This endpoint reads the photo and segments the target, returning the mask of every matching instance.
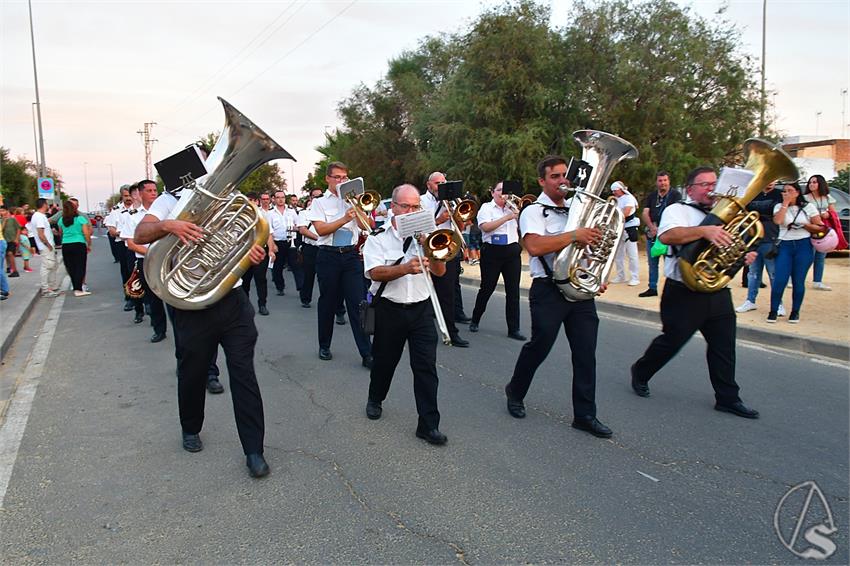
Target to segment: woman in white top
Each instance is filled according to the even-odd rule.
[[[811,244],[811,234],[820,232],[823,228],[820,216],[815,206],[804,199],[798,183],[794,182],[785,185],[783,192],[783,201],[775,205],[773,220],[779,227],[778,246],[778,254],[775,260],[775,274],[771,290],[771,306],[767,321],[774,324],[777,319],[777,310],[790,277],[792,284],[792,309],[788,320],[791,324],[799,322],[799,313],[805,293],[805,279],[813,259],[813,248]]]
[[[808,180],[805,199],[816,207],[822,223],[825,223],[831,212],[835,211],[835,198],[829,194],[829,188],[823,175],[813,175]],[[831,288],[823,283],[823,277],[825,265],[826,253],[822,252],[814,251],[813,288],[826,291],[831,291]]]
[[[611,189],[617,200],[618,207],[625,216],[625,237],[618,248],[615,255],[616,276],[611,279],[610,283],[622,283],[628,281],[629,286],[639,285],[638,232],[640,221],[636,214],[638,207],[637,199],[628,191],[627,186],[621,181],[616,181],[611,185]],[[628,271],[624,270],[625,256],[628,256]]]

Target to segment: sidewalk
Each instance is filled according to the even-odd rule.
[[[738,314],[737,337],[741,339],[793,351],[815,354],[846,361],[850,357],[850,259],[846,253],[827,258],[824,281],[833,291],[819,291],[811,288],[811,269],[807,279],[808,284],[798,325],[790,325],[785,317],[773,324],[766,323],[769,307],[770,287],[760,289],[756,302],[757,310]],[[596,300],[600,312],[659,323],[660,297],[640,298],[638,294],[647,289],[648,265],[643,247],[639,251],[640,285],[631,287],[624,283],[609,285],[608,290]],[[464,263],[461,282],[476,287],[480,285],[480,270],[478,265],[472,266]],[[731,285],[734,306],[738,306],[746,300],[747,289],[740,286],[740,272]],[[520,291],[525,294],[531,283],[528,267],[528,255],[523,251],[523,268]],[[790,305],[792,291],[789,287],[783,297],[785,305]],[[659,286],[659,294],[663,287],[663,264]],[[471,315],[472,305],[465,305],[467,314]],[[497,290],[503,289],[501,279]],[[768,283],[766,271],[763,279]]]
[[[7,300],[0,302],[0,361],[2,361],[13,342],[20,328],[40,297],[40,268],[41,260],[40,256],[34,254],[30,262],[30,266],[33,271],[28,273],[23,271],[23,261],[18,256],[16,263],[21,277],[8,279],[10,288],[10,295]],[[60,271],[64,276],[64,267],[60,267]]]

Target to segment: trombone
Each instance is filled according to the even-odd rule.
[[[356,218],[361,229],[371,233],[372,227],[369,214],[379,205],[381,199],[380,195],[374,191],[369,190],[359,194],[349,194],[344,197],[345,202],[354,209]]]
[[[510,194],[504,195],[506,202],[513,211],[518,214],[527,206],[536,202],[537,198],[533,193],[527,193],[520,197],[514,194]]]
[[[447,262],[452,260],[460,252],[463,242],[457,231],[450,229],[440,229],[432,232],[424,238],[424,243],[420,242],[419,235],[415,238],[417,254],[421,263],[423,263],[423,254],[430,261],[438,261]],[[424,268],[422,272],[425,278],[436,321],[444,344],[450,345],[452,341],[431,277],[429,269]]]

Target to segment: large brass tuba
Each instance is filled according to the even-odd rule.
[[[227,294],[250,266],[248,254],[254,244],[265,245],[269,232],[268,224],[257,207],[235,189],[259,165],[274,159],[294,159],[291,155],[251,121],[226,101],[219,98],[225,110],[225,127],[206,163],[209,174],[199,181],[192,181],[183,188],[182,196],[170,215],[171,219],[189,221],[203,228],[206,235],[197,243],[183,244],[177,236],[170,234],[150,245],[143,264],[146,280],[151,289],[166,303],[183,310],[201,310],[217,302]]]
[[[756,245],[763,235],[763,229],[757,212],[746,212],[746,205],[772,182],[779,180],[796,180],[799,173],[791,158],[780,148],[762,140],[753,138],[747,140],[744,145],[745,167],[756,173],[747,186],[742,197],[738,198],[728,195],[722,195],[700,225],[722,225],[733,240],[729,246],[718,247],[703,239],[684,245],[678,255],[683,282],[693,291],[711,293],[723,289],[743,265],[745,254]]]
[[[593,130],[581,130],[573,133],[574,138],[583,147],[582,159],[593,167],[585,189],[577,189],[572,200],[565,232],[572,231],[580,227],[590,228],[595,227],[602,231],[602,240],[591,246],[584,246],[574,243],[561,250],[556,256],[552,268],[554,281],[568,301],[588,300],[598,295],[610,272],[617,248],[623,238],[624,228],[624,218],[615,198],[604,199],[600,197],[615,166],[622,160],[635,158],[639,152],[630,142],[609,133]]]

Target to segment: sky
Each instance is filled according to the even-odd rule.
[[[503,2],[472,0],[404,1],[400,0],[196,1],[32,1],[46,163],[61,172],[67,193],[79,197],[83,208],[93,210],[122,184],[144,178],[144,149],[139,132],[146,122],[152,122],[153,162],[169,156],[205,133],[221,130],[225,118],[216,97],[221,95],[263,129],[298,160],[278,162],[291,186],[300,186],[321,156],[314,149],[324,141],[324,133],[342,125],[335,108],[360,83],[372,85],[386,73],[388,60],[416,47],[425,36],[461,31],[484,10]],[[850,0],[768,0],[766,80],[780,130],[786,135],[850,136],[850,98],[841,94],[850,84]],[[0,144],[14,156],[36,157],[32,110],[35,94],[27,1],[0,0]],[[761,59],[762,0],[677,2],[710,20],[721,5],[728,5],[727,17],[742,30],[741,50]],[[571,0],[550,0],[553,28],[568,23]],[[842,129],[842,102],[846,112]]]

